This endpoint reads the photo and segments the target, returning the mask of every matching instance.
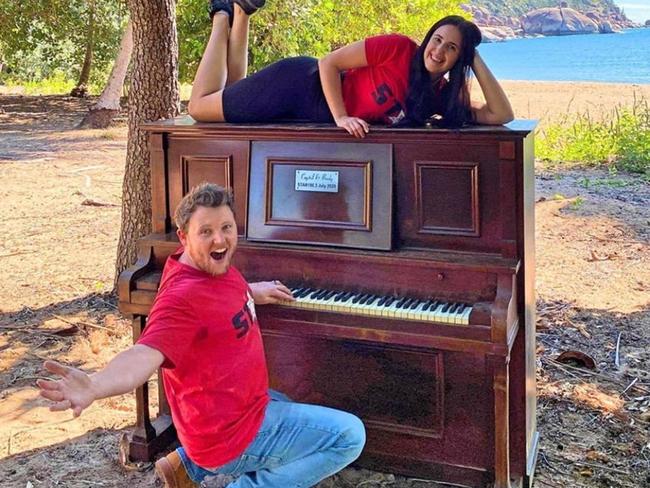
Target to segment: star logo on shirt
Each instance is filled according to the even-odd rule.
[[[405,116],[405,114],[404,110],[401,110],[397,115],[393,116],[388,116],[388,118],[391,122],[393,124],[397,123],[402,120]]]

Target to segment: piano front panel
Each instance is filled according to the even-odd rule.
[[[218,184],[232,189],[235,203],[235,214],[239,235],[246,235],[246,222],[248,195],[248,167],[249,145],[247,141],[210,140],[179,137],[171,137],[170,142],[168,167],[169,191],[169,201],[170,209],[175,209],[182,198],[191,188],[204,181]],[[174,229],[172,221],[169,231]]]
[[[478,164],[474,163],[436,162],[425,162],[415,161],[415,174],[416,205],[418,222],[418,230],[419,234],[444,235],[464,235],[477,238],[480,234],[479,218],[480,212],[478,193]]]
[[[492,416],[492,382],[487,379],[485,356],[476,354],[346,340],[334,335],[327,337],[291,332],[287,329],[280,330],[271,324],[271,329],[263,329],[271,387],[283,392],[295,401],[320,404],[353,412],[363,419],[368,437],[365,456],[390,455],[435,463],[460,465],[480,471],[488,470],[493,460],[488,449],[472,449],[467,446],[489,445],[493,435],[490,425],[484,420]]]
[[[499,144],[495,141],[464,141],[462,145],[447,143],[425,145],[395,144],[395,187],[397,207],[398,247],[408,247],[503,254],[503,227],[500,219],[505,209],[512,209],[515,205],[514,198],[516,187],[504,192],[498,183],[504,175],[499,158]],[[508,171],[514,170],[509,160]]]
[[[431,297],[469,303],[493,301],[496,293],[497,275],[483,271],[443,266],[440,262],[402,258],[382,253],[338,252],[334,250],[279,247],[271,245],[260,245],[241,242],[234,258],[235,265],[241,270],[245,270],[249,282],[271,280],[280,278],[289,285],[309,286],[359,292],[378,293],[424,299]]]
[[[391,146],[387,144],[301,142],[291,143],[253,141],[252,146],[251,165],[248,239],[272,242],[300,243],[389,250],[392,245],[392,161]]]

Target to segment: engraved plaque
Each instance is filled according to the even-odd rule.
[[[390,249],[392,242],[392,147],[386,144],[336,143],[303,142],[299,143],[253,142],[251,160],[248,239],[290,243],[331,245],[375,249]]]

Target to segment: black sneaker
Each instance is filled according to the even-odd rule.
[[[233,5],[232,0],[209,0],[209,16],[211,20],[217,12],[222,11],[226,12],[229,17],[229,22],[232,26],[233,14]]]
[[[263,7],[265,3],[265,0],[233,0],[236,5],[237,3],[248,16],[254,13],[259,9]]]

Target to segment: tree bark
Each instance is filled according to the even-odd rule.
[[[77,84],[71,91],[70,95],[74,97],[85,97],[87,94],[87,88],[92,62],[94,43],[95,17],[95,6],[94,1],[90,1],[90,6],[88,23],[86,35],[86,51],[79,79]]]
[[[136,261],[136,240],[151,231],[151,188],[148,144],[146,134],[140,127],[142,123],[176,116],[179,110],[178,53],[174,0],[129,0],[128,4],[133,25],[133,65],[128,106],[128,123],[129,127],[126,164],[122,195],[122,211],[120,235],[117,250],[115,284],[121,272]]]
[[[106,85],[96,104],[92,107],[78,126],[80,128],[86,127],[97,128],[104,128],[109,126],[113,119],[120,112],[120,100],[133,48],[132,22],[129,20],[123,34],[119,51]]]

